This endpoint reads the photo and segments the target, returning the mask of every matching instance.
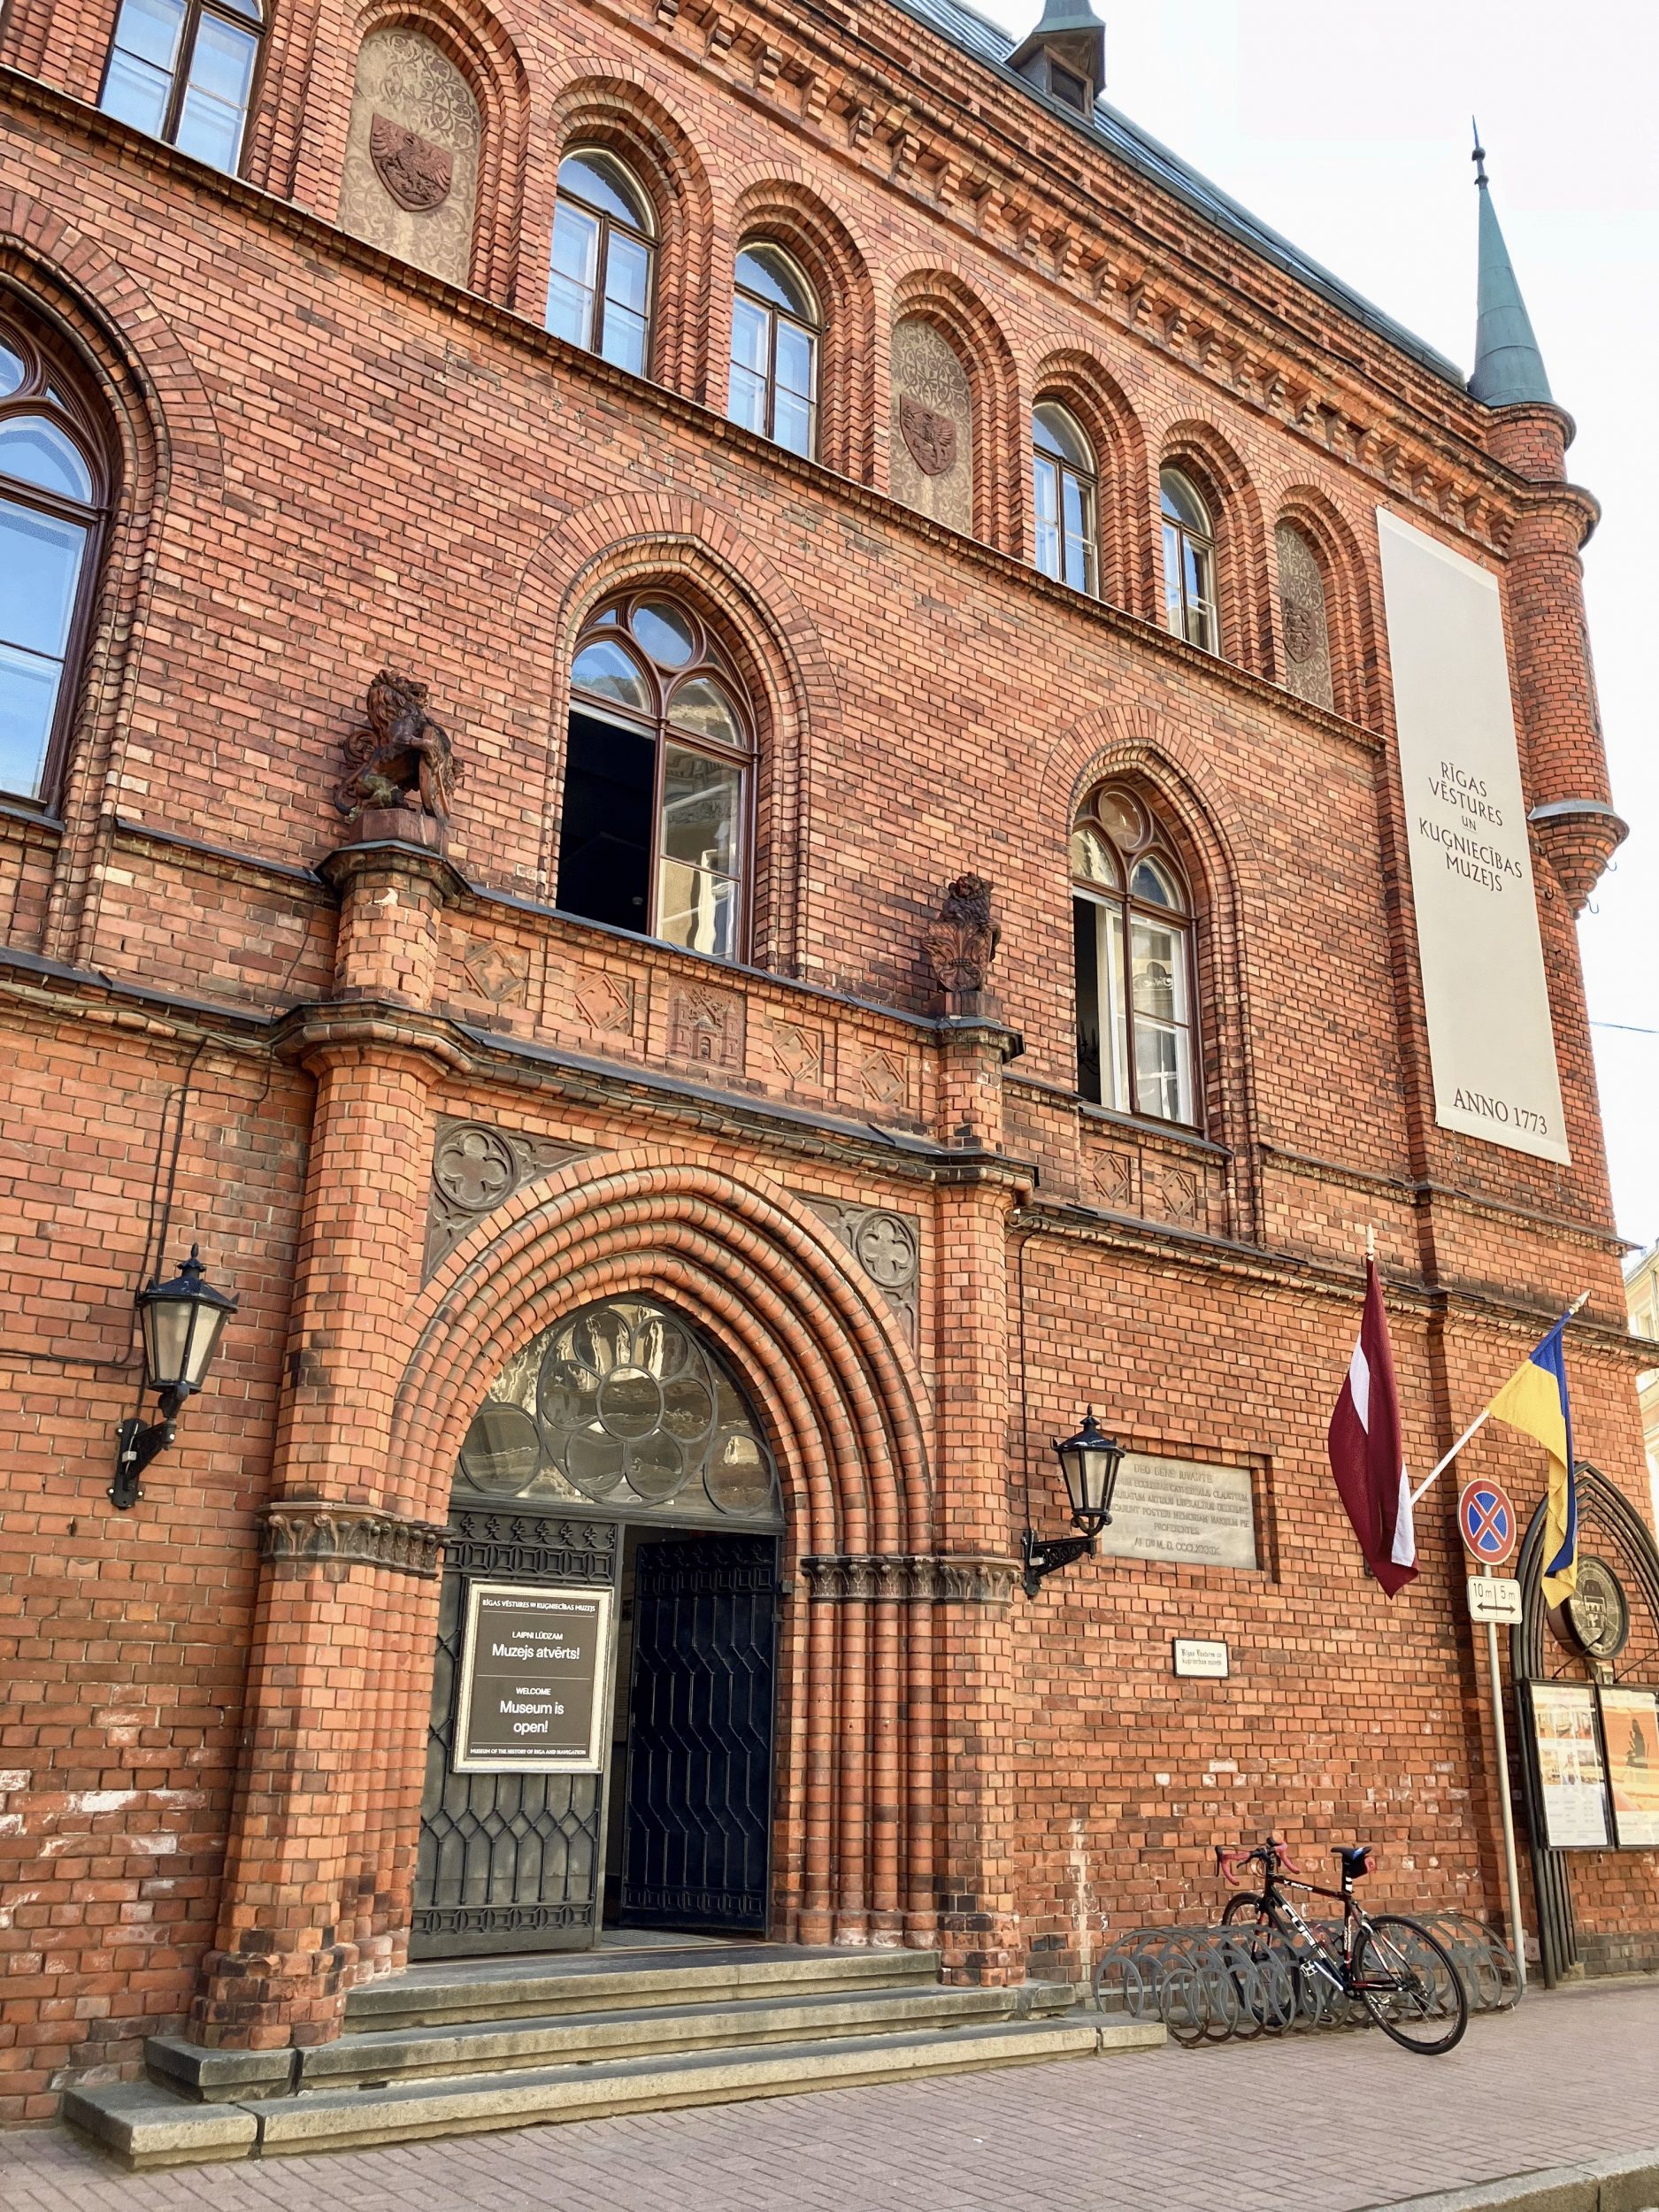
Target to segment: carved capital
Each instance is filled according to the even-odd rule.
[[[865,1555],[805,1556],[799,1568],[812,1601],[832,1603],[862,1601],[976,1604],[1001,1607],[1009,1602],[1018,1570],[1013,1561],[987,1555]]]
[[[314,1499],[288,1499],[269,1507],[261,1527],[260,1555],[284,1576],[299,1576],[318,1568],[329,1581],[342,1581],[353,1566],[367,1566],[430,1580],[439,1578],[445,1532],[443,1526],[343,1502]]]

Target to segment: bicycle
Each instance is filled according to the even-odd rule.
[[[1402,2047],[1431,2055],[1449,2052],[1463,2036],[1468,2020],[1468,1995],[1447,1947],[1425,1926],[1402,1915],[1367,1916],[1354,1896],[1355,1883],[1374,1870],[1371,1846],[1332,1847],[1341,1869],[1340,1889],[1328,1889],[1310,1882],[1272,1837],[1248,1853],[1215,1847],[1218,1875],[1225,1882],[1236,1881],[1243,1866],[1260,1866],[1263,1885],[1258,1892],[1242,1891],[1228,1900],[1223,1926],[1240,1928],[1250,1921],[1251,1956],[1263,1967],[1274,1954],[1275,1939],[1282,1945],[1298,2007],[1310,2016],[1323,2019],[1340,1999],[1357,1999],[1385,2033]],[[1284,1893],[1287,1886],[1341,1904],[1340,1938],[1311,1926]]]

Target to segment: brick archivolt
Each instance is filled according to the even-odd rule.
[[[1101,595],[1103,599],[1146,619],[1160,619],[1148,504],[1150,475],[1145,432],[1133,407],[1105,363],[1087,348],[1070,344],[1046,354],[1037,366],[1032,383],[1031,403],[1055,400],[1070,409],[1089,436],[1096,461]],[[1018,426],[1022,447],[1029,441],[1029,425]]]
[[[654,1295],[685,1310],[728,1349],[759,1402],[777,1447],[797,1546],[812,1555],[923,1553],[933,1548],[933,1509],[924,1422],[925,1385],[898,1329],[860,1293],[823,1224],[780,1188],[757,1188],[703,1165],[641,1152],[614,1156],[597,1174],[592,1162],[576,1163],[519,1194],[459,1244],[426,1287],[413,1316],[413,1342],[395,1400],[389,1462],[397,1511],[420,1520],[443,1519],[459,1445],[495,1374],[526,1344],[562,1316],[587,1303],[629,1291]]]
[[[1283,495],[1274,522],[1297,530],[1313,547],[1324,588],[1335,710],[1350,720],[1375,728],[1384,710],[1379,683],[1380,649],[1368,567],[1354,530],[1331,501],[1315,488],[1296,485]],[[1275,603],[1272,613],[1280,666],[1284,665],[1279,611]]]
[[[893,283],[888,329],[905,318],[919,318],[934,324],[963,364],[972,393],[975,537],[1016,557],[1028,557],[1025,521],[1025,418],[1017,361],[995,317],[964,276],[948,268],[928,265],[904,272]]]
[[[1265,533],[1260,496],[1242,458],[1229,440],[1210,422],[1191,419],[1173,423],[1162,433],[1159,467],[1178,467],[1192,480],[1210,507],[1215,533],[1217,585],[1223,657],[1272,681],[1276,678]],[[1156,481],[1151,486],[1152,515],[1159,513]],[[1156,557],[1162,569],[1162,527],[1157,532]]]

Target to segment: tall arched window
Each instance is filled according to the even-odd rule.
[[[815,452],[820,306],[810,284],[793,258],[780,247],[764,242],[748,245],[737,255],[732,338],[729,412],[731,419],[805,457]]]
[[[649,373],[656,217],[649,196],[626,165],[602,149],[589,148],[567,152],[559,166],[547,323],[553,333],[638,375]]]
[[[1211,653],[1219,650],[1219,628],[1216,597],[1214,527],[1207,503],[1187,476],[1178,468],[1167,467],[1161,472],[1160,481],[1167,626],[1173,634]]]
[[[1033,497],[1036,565],[1042,572],[1092,595],[1097,591],[1097,469],[1092,444],[1072,414],[1058,403],[1044,402],[1033,409]]]
[[[71,378],[11,316],[0,314],[0,791],[35,802],[50,792],[73,707],[110,485],[107,467],[88,413],[75,398]]]
[[[263,23],[259,0],[122,0],[107,64],[100,104],[106,112],[227,173],[234,173],[239,162]]]
[[[1190,902],[1182,870],[1156,818],[1134,792],[1108,786],[1091,795],[1076,817],[1071,844],[1077,998],[1079,1087],[1085,1098],[1118,1110],[1191,1126],[1196,1123]]]
[[[748,926],[744,898],[751,803],[753,724],[741,681],[723,649],[699,617],[681,603],[649,589],[606,603],[584,627],[572,666],[572,692],[557,899],[565,911],[724,958],[741,957]]]

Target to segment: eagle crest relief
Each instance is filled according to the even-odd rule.
[[[938,476],[951,469],[956,458],[957,437],[956,422],[907,395],[900,397],[899,420],[902,438],[918,468],[926,476]]]
[[[431,211],[441,206],[449,195],[454,179],[454,154],[377,112],[372,117],[370,150],[374,171],[389,196],[405,211],[421,212]]]

